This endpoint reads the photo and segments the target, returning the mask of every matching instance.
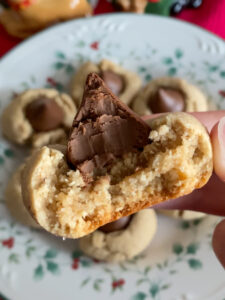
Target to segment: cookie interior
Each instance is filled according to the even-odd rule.
[[[121,217],[166,200],[184,195],[204,185],[208,180],[212,172],[212,152],[209,137],[202,125],[194,118],[184,113],[172,113],[148,122],[151,128],[150,137],[152,143],[145,146],[142,151],[134,153],[126,153],[122,158],[118,158],[105,176],[100,176],[87,186],[84,181],[79,170],[71,170],[66,162],[64,154],[58,150],[44,147],[35,154],[25,169],[23,182],[29,185],[24,194],[25,202],[33,215],[40,225],[52,233],[57,235],[75,238],[83,236],[95,230],[106,223],[111,222]]]

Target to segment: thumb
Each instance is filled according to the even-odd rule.
[[[212,243],[214,251],[217,257],[221,263],[224,268],[225,268],[225,220],[222,220],[216,227],[213,236]]]
[[[213,128],[210,135],[211,137],[212,144],[213,150],[214,170],[218,177],[219,176],[222,181],[225,181],[225,117],[224,117],[220,119],[220,120]]]

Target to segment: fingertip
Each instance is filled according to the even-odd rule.
[[[225,268],[225,220],[222,220],[216,227],[213,236],[212,243],[213,249],[217,257],[224,268]]]
[[[218,177],[223,181],[225,181],[225,117],[223,117],[216,124],[213,128],[210,135],[211,137],[213,152],[213,158],[214,170]]]

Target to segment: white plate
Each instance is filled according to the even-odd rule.
[[[81,255],[76,249],[76,241],[58,239],[46,233],[22,227],[11,219],[5,207],[2,193],[8,177],[23,158],[22,150],[10,145],[1,137],[0,144],[0,184],[1,192],[0,215],[0,291],[12,300],[33,300],[46,299],[50,300],[99,299],[126,299],[141,300],[145,299],[188,300],[223,300],[225,293],[225,284],[224,271],[213,254],[210,243],[213,228],[218,220],[216,217],[208,217],[200,222],[184,222],[172,220],[165,217],[159,217],[159,227],[155,239],[146,251],[140,257],[120,265],[115,265],[95,262]],[[196,27],[170,19],[146,15],[116,14],[72,21],[52,28],[41,33],[22,44],[0,61],[0,87],[1,107],[5,106],[10,100],[13,94],[29,88],[47,87],[51,86],[67,90],[69,80],[72,73],[80,64],[88,59],[95,61],[105,58],[111,59],[139,73],[145,82],[151,78],[164,75],[181,76],[199,86],[220,108],[225,108],[225,99],[220,91],[225,89],[225,45],[222,40]],[[118,281],[122,284],[113,289],[113,282]],[[72,269],[74,257],[77,262]]]

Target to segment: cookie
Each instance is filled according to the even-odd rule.
[[[116,0],[115,2],[116,6],[117,6],[122,10],[126,12],[133,12],[140,13],[144,13],[146,6],[148,2],[147,0]]]
[[[121,101],[128,105],[130,104],[133,98],[139,90],[141,86],[141,80],[139,76],[135,73],[127,70],[111,61],[104,59],[100,63],[96,64],[92,62],[87,62],[80,67],[72,79],[71,84],[71,94],[75,102],[79,107],[82,99],[85,82],[88,74],[92,72],[98,73],[102,77],[106,84],[112,91],[115,94],[119,97]]]
[[[185,111],[183,112],[208,111],[208,105],[206,97],[204,95],[196,86],[192,85],[183,79],[178,78],[166,77],[161,77],[163,78],[158,78],[151,81],[141,90],[135,98],[132,104],[132,109],[140,115],[148,115],[154,113],[176,112]]]
[[[206,184],[212,173],[212,149],[209,136],[206,130],[198,120],[186,113],[170,113],[151,120],[145,123],[114,95],[111,92],[96,74],[90,74],[87,79],[82,104],[74,120],[67,148],[63,150],[50,148],[46,146],[36,151],[27,162],[22,175],[23,198],[26,206],[37,222],[46,230],[56,235],[72,238],[79,238],[92,232],[105,224],[134,213],[158,203],[185,195]]]
[[[25,38],[48,26],[50,26],[58,22],[78,17],[81,17],[91,13],[92,11],[91,5],[85,0],[74,1],[68,0],[40,0],[36,1],[20,0],[12,0],[8,1],[6,0],[7,8],[2,10],[0,14],[0,22],[5,28],[8,33],[14,36],[21,38]]]
[[[6,205],[12,216],[15,220],[23,224],[24,225],[35,228],[40,228],[40,226],[36,223],[27,210],[24,205],[22,196],[21,185],[21,174],[24,167],[23,163],[15,172],[9,181],[6,188],[5,193],[5,197]]]
[[[128,226],[124,229],[113,232],[107,233],[97,230],[89,235],[80,239],[79,242],[80,249],[87,255],[94,258],[102,261],[117,262],[126,260],[130,259],[139,254],[147,247],[152,240],[155,234],[157,227],[157,219],[156,215],[154,211],[150,209],[146,209],[137,213],[132,217],[130,222]]]
[[[72,100],[68,95],[59,93],[59,92],[53,89],[34,89],[32,90],[28,90],[20,94],[7,106],[3,112],[1,120],[2,131],[5,136],[11,141],[21,145],[28,144],[35,148],[54,143],[64,143],[67,137],[67,133],[72,123],[73,117],[76,112],[76,108]]]
[[[207,215],[204,213],[194,211],[186,210],[158,210],[158,212],[169,217],[176,218],[174,219],[188,220],[192,220],[204,218]]]

